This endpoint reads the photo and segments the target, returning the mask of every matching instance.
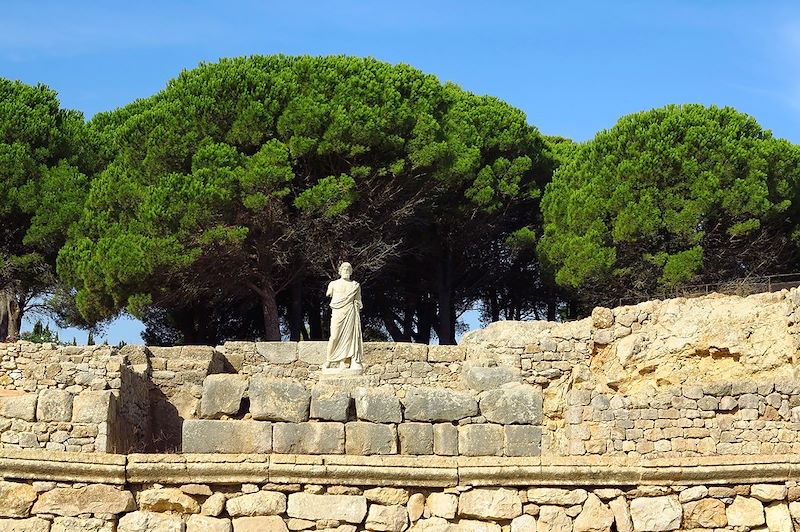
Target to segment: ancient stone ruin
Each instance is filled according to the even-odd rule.
[[[30,343],[0,344],[0,531],[303,531],[531,531],[794,530],[800,522],[800,485],[797,480],[800,448],[800,380],[796,370],[800,341],[800,290],[746,297],[714,295],[595,310],[590,318],[574,322],[500,322],[467,335],[458,346],[364,343],[363,375],[322,375],[326,342],[275,343],[229,342],[219,347],[67,347]]]

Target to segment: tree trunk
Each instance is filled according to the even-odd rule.
[[[17,300],[13,289],[7,288],[0,290],[0,341],[3,341],[10,337],[17,338],[21,331],[21,325],[23,314],[23,304]]]
[[[319,297],[314,297],[309,307],[308,318],[309,318],[310,340],[323,340],[323,332],[321,312],[321,305]]]
[[[439,262],[439,266],[437,269],[437,286],[439,326],[437,332],[440,345],[455,345],[455,323],[452,298],[452,257],[449,249],[443,248],[444,256]]]
[[[290,337],[290,341],[300,341],[301,337],[301,333],[304,326],[303,319],[302,292],[302,287],[300,279],[296,279],[291,283],[290,290],[289,321]]]
[[[280,326],[276,295],[270,282],[265,282],[259,293],[261,300],[265,337],[265,341],[281,341]]]
[[[547,320],[552,322],[556,320],[557,302],[556,295],[552,294],[547,297]]]

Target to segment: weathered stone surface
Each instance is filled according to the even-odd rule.
[[[277,365],[288,364],[298,359],[298,344],[294,342],[255,342],[256,352],[268,363]]]
[[[181,516],[176,514],[136,511],[122,516],[119,521],[117,532],[184,532],[184,525]]]
[[[761,502],[754,498],[740,496],[736,496],[733,502],[726,509],[726,513],[728,525],[732,527],[736,526],[751,527],[759,526],[765,524],[765,519],[764,508]]]
[[[701,499],[708,495],[708,488],[704,486],[693,486],[684,490],[679,493],[679,502],[684,503]]]
[[[400,446],[399,449],[401,454],[418,455],[426,455],[433,454],[434,450],[433,429],[433,425],[429,423],[411,422],[398,424],[397,428]]]
[[[510,383],[499,388],[482,393],[480,397],[480,412],[490,422],[505,424],[537,424],[541,423],[543,412],[543,400],[541,390],[530,385],[517,383]]]
[[[465,517],[474,517],[482,519],[512,519],[522,514],[522,503],[517,491],[503,488],[496,489],[484,488],[477,488],[461,494],[459,498],[458,515]]]
[[[248,387],[248,376],[236,374],[214,374],[206,377],[203,382],[202,396],[200,408],[200,417],[210,419],[217,418],[223,415],[232,415],[239,412],[242,399]]]
[[[433,363],[440,362],[459,362],[465,360],[465,351],[463,347],[455,345],[428,345],[428,361]]]
[[[762,502],[768,502],[785,499],[787,495],[787,488],[785,484],[755,484],[751,486],[750,492],[750,496],[755,498]]]
[[[365,526],[367,530],[385,531],[392,532],[401,532],[407,528],[409,523],[408,514],[404,506],[396,505],[387,506],[376,504],[370,505]]]
[[[362,455],[387,454],[397,454],[397,437],[395,427],[391,425],[363,422],[350,422],[345,424],[345,448],[347,454]]]
[[[434,454],[442,456],[454,456],[458,454],[458,430],[456,426],[450,423],[438,423],[433,425],[433,438]]]
[[[527,491],[527,497],[528,501],[539,505],[557,505],[572,506],[585,503],[589,493],[583,489],[576,489],[572,490],[560,488],[532,488]]]
[[[610,501],[609,502],[609,507],[614,515],[617,532],[632,532],[634,530],[629,508],[626,498],[623,496],[619,496]]]
[[[454,494],[433,492],[429,495],[426,501],[426,506],[429,510],[431,515],[448,519],[453,519],[455,516],[458,509],[458,504],[459,498]]]
[[[57,488],[41,494],[34,504],[32,510],[33,514],[51,514],[72,517],[88,513],[119,514],[130,511],[136,508],[135,502],[132,494],[125,490],[118,489],[109,485],[99,484],[93,484],[79,488]]]
[[[39,421],[71,421],[72,417],[72,412],[73,394],[64,390],[58,389],[46,389],[40,391],[36,410],[36,419]]]
[[[228,499],[226,503],[226,510],[231,517],[277,515],[286,511],[287,503],[287,498],[285,494],[280,492],[266,491],[260,491],[258,492],[239,496]]]
[[[793,532],[794,528],[788,506],[785,502],[774,502],[765,508],[765,520],[767,527],[770,532]]]
[[[683,520],[685,528],[717,528],[727,526],[727,519],[725,511],[725,505],[721,500],[712,498],[706,498],[700,500],[687,503],[684,506],[684,513]]]
[[[113,522],[95,518],[63,517],[55,517],[49,532],[114,532],[114,527]]]
[[[365,490],[363,494],[369,502],[375,503],[388,506],[402,504],[406,504],[410,498],[407,489],[387,487],[378,487]]]
[[[139,493],[139,509],[144,511],[161,512],[173,512],[187,514],[194,514],[200,512],[200,505],[195,499],[176,488],[147,489]]]
[[[0,396],[0,418],[15,419],[19,419],[27,421],[35,421],[36,407],[38,394],[24,394],[22,395]]]
[[[50,521],[36,517],[26,519],[6,519],[0,518],[0,532],[46,532],[50,531]]]
[[[289,532],[283,519],[278,516],[256,516],[254,517],[241,517],[233,519],[233,532]]]
[[[409,390],[403,402],[405,407],[405,419],[411,421],[427,421],[431,422],[442,421],[457,421],[464,418],[478,415],[478,405],[474,397],[468,394],[445,389],[429,388],[414,388]]]
[[[510,532],[536,532],[537,526],[536,519],[531,515],[524,514],[513,519],[511,525]]]
[[[677,496],[664,496],[660,497],[643,497],[632,500],[630,504],[630,511],[634,528],[636,531],[651,532],[657,532],[677,529],[681,526],[682,512],[682,508]]]
[[[218,518],[201,515],[190,515],[186,522],[186,532],[232,532],[232,522],[228,519]]]
[[[345,427],[344,423],[326,422],[307,422],[303,423],[275,423],[273,429],[273,452],[292,454],[343,454],[345,450]]]
[[[225,508],[226,500],[227,500],[224,494],[220,493],[215,493],[203,502],[201,509],[201,514],[208,516],[217,516],[221,514]]]
[[[425,508],[425,504],[426,500],[424,495],[420,493],[413,493],[409,498],[409,500],[406,506],[409,517],[412,522],[417,521],[423,514]]]
[[[458,427],[459,439],[459,451],[461,455],[468,456],[501,456],[503,453],[504,437],[504,430],[502,425],[492,424],[472,424]]]
[[[362,522],[367,513],[367,500],[365,496],[349,495],[318,495],[307,493],[293,493],[289,495],[287,514],[291,517],[311,520],[326,519],[333,519],[350,523],[358,524]]]
[[[475,520],[467,519],[459,519],[455,525],[451,525],[451,528],[445,529],[449,532],[501,532],[502,530],[501,526],[495,523]]]
[[[572,520],[566,513],[564,509],[558,506],[541,506],[538,518],[536,532],[572,532]]]
[[[357,419],[364,421],[369,421],[379,423],[400,423],[402,420],[402,415],[400,402],[391,389],[357,388],[353,394]]]
[[[253,419],[262,420],[296,422],[308,421],[309,415],[311,394],[302,384],[293,381],[260,376],[255,376],[250,379],[249,389],[250,401],[250,409]]]
[[[29,516],[31,507],[38,496],[36,492],[29,484],[0,481],[0,517],[25,517]]]
[[[315,419],[344,422],[348,421],[352,400],[349,392],[332,387],[317,385],[312,388],[310,408],[310,417]]]
[[[540,455],[540,449],[542,429],[538,426],[524,425],[504,425],[505,441],[505,456],[536,456]]]
[[[614,519],[614,514],[607,506],[603,504],[597,496],[593,494],[589,494],[587,499],[581,512],[575,519],[573,526],[574,532],[610,532]]]
[[[326,358],[327,341],[302,341],[297,344],[298,354],[298,359],[307,364],[319,366],[323,364]]]
[[[102,390],[98,391],[90,390],[86,390],[74,397],[72,408],[72,421],[75,423],[98,423],[113,422],[117,408],[116,397],[111,390]]]
[[[272,451],[272,423],[248,420],[187,420],[183,421],[182,449],[184,453],[268,453]]]
[[[463,388],[471,389],[479,392],[496,389],[505,384],[509,383],[520,382],[521,378],[519,369],[503,366],[488,367],[474,366],[466,366],[463,371],[461,379],[461,383]]]

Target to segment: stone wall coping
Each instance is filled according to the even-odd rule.
[[[221,484],[258,483],[444,487],[463,485],[482,486],[596,486],[683,484],[727,484],[783,481],[800,478],[800,457],[789,455],[767,456],[760,455],[649,459],[626,457],[599,457],[545,458],[375,456],[321,455],[209,454],[134,454],[128,455],[56,452],[0,449],[0,479],[13,479],[118,484],[133,483],[185,484],[190,483]]]

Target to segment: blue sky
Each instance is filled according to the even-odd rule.
[[[696,0],[692,1],[507,1],[492,4],[468,0],[382,2],[330,1],[293,2],[184,0],[154,2],[46,1],[0,1],[0,76],[30,83],[45,83],[58,91],[63,106],[80,110],[88,117],[155,93],[182,70],[223,57],[256,54],[347,54],[373,57],[393,63],[407,63],[472,92],[496,96],[525,111],[530,122],[546,134],[560,135],[581,141],[614,124],[623,115],[671,103],[727,104],[751,115],[776,135],[800,144],[800,4],[787,1]],[[135,327],[125,323],[109,329],[108,341],[140,341]]]

